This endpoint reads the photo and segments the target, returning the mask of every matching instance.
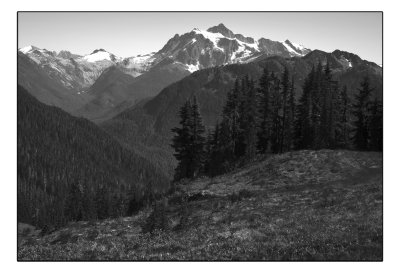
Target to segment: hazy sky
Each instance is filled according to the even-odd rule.
[[[336,49],[340,49],[354,53],[367,60],[382,64],[382,13],[362,13],[314,13],[238,12],[203,13],[199,12],[179,13],[146,13],[142,12],[112,13],[20,13],[18,15],[18,48],[30,45],[57,51],[64,49],[77,54],[87,54],[98,48],[103,48],[117,56],[126,57],[157,51],[163,47],[168,40],[176,34],[182,34],[190,31],[194,28],[205,29],[221,23],[234,32],[258,39],[262,37],[278,41],[288,39],[312,49],[318,49],[330,52]]]

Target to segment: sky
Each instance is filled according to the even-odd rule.
[[[53,51],[68,50],[73,53],[83,55],[91,53],[95,49],[102,48],[120,57],[128,57],[158,51],[176,34],[180,35],[190,31],[194,28],[205,29],[222,23],[234,33],[238,33],[258,39],[262,37],[277,41],[282,41],[288,39],[312,49],[318,49],[329,52],[339,49],[357,54],[363,59],[382,65],[382,13],[378,12],[263,12],[119,12],[44,12],[18,12],[18,48],[31,45]]]

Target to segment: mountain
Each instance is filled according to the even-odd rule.
[[[90,54],[85,56],[80,56],[66,51],[54,52],[32,46],[22,48],[18,50],[18,83],[26,88],[34,96],[42,102],[59,107],[72,114],[89,102],[92,98],[85,93],[105,69],[116,64],[119,59],[112,54],[105,51],[103,49],[97,50]]]
[[[108,119],[130,106],[145,98],[157,95],[162,89],[172,83],[181,79],[189,74],[201,69],[225,65],[233,63],[246,63],[262,56],[269,56],[276,55],[284,57],[303,56],[312,50],[286,40],[285,42],[276,42],[262,38],[257,41],[250,37],[246,37],[241,34],[235,34],[223,25],[223,23],[205,30],[200,30],[196,28],[189,32],[182,35],[177,34],[167,42],[163,48],[157,52],[141,56],[127,58],[116,66],[123,73],[132,73],[132,71],[142,74],[119,88],[115,97],[113,88],[107,89],[108,96],[112,102],[105,102],[99,105],[100,97],[104,96],[104,87],[97,90],[96,86],[109,86],[112,82],[105,82],[99,78],[100,82],[90,89],[95,98],[81,109],[80,114],[93,120],[100,121]],[[103,73],[116,73],[107,70]],[[122,92],[126,95],[121,97]]]
[[[195,72],[179,81],[172,84],[165,88],[156,96],[145,103],[130,108],[111,119],[103,122],[101,126],[111,134],[130,146],[142,143],[148,147],[168,151],[168,155],[164,160],[172,166],[174,161],[172,148],[170,146],[172,135],[171,129],[178,125],[178,111],[187,99],[195,95],[198,100],[204,123],[208,128],[214,126],[220,116],[226,97],[227,92],[231,89],[236,78],[242,78],[247,75],[256,80],[260,78],[264,67],[280,75],[286,66],[295,81],[295,94],[298,99],[302,91],[302,85],[307,75],[319,61],[324,65],[329,62],[334,80],[338,80],[341,85],[347,85],[349,96],[353,98],[362,79],[366,74],[370,77],[375,96],[382,99],[382,68],[375,64],[361,59],[357,55],[337,50],[332,53],[315,50],[302,57],[285,58],[278,56],[261,57],[249,63],[228,65],[200,70]]]
[[[70,77],[69,74],[62,74],[58,72],[53,72],[57,70],[39,64],[28,56],[20,52],[18,54],[18,84],[29,90],[30,94],[45,104],[59,107],[68,112],[72,113],[89,101],[89,98],[83,93],[78,94],[77,90],[66,85],[63,78]]]
[[[112,68],[105,71],[92,86],[88,92],[92,99],[77,111],[74,115],[80,115],[97,122],[109,119],[126,109],[136,104],[142,100],[157,95],[163,88],[176,81],[180,80],[184,77],[190,74],[182,65],[165,60],[165,61],[153,67],[146,72],[134,78],[118,66]],[[114,81],[117,74],[119,79],[125,79],[121,81]]]
[[[29,46],[19,49],[19,52],[30,58],[34,62],[39,65],[48,76],[54,80],[62,84],[65,88],[73,90],[77,93],[91,86],[104,70],[110,66],[114,65],[121,59],[103,49],[94,50],[91,54],[83,56],[76,55],[66,51],[62,51],[58,54],[54,52],[32,46]]]
[[[130,202],[137,203],[148,193],[149,186],[155,193],[168,189],[168,178],[157,168],[152,165],[149,161],[123,146],[103,130],[88,120],[74,117],[56,107],[49,106],[40,102],[22,87],[18,85],[17,101],[18,105],[17,122],[17,148],[18,166],[17,170],[18,184],[18,221],[42,227],[46,226],[59,226],[69,220],[86,220],[126,214],[126,204]],[[80,210],[76,217],[71,219],[64,213],[68,202],[75,200],[77,193],[80,197],[75,207]],[[105,210],[96,212],[96,206],[107,206]]]
[[[288,40],[283,42],[273,41],[263,38],[258,40],[239,34],[234,33],[223,25],[223,23],[205,30],[200,30],[196,28],[189,32],[181,35],[177,34],[168,41],[159,51],[127,58],[121,58],[103,49],[96,49],[90,54],[82,56],[65,51],[54,52],[32,46],[22,48],[18,51],[28,57],[40,67],[43,75],[47,75],[49,79],[41,81],[53,82],[53,85],[60,85],[67,89],[68,96],[73,96],[76,101],[74,106],[66,108],[62,102],[51,102],[77,116],[82,116],[99,121],[108,119],[131,106],[146,98],[157,95],[163,88],[176,81],[180,80],[191,73],[201,69],[235,63],[247,63],[264,56],[301,57],[312,50],[306,48]],[[19,80],[20,84],[29,88],[33,83],[22,75]],[[117,69],[106,69],[114,65]],[[121,77],[125,79],[117,83]],[[122,76],[123,73],[132,77]],[[65,93],[64,89],[58,93]],[[43,100],[39,97],[45,103],[50,100]],[[40,86],[40,81],[35,84]],[[116,78],[116,72],[120,75]]]
[[[86,93],[88,96],[93,97],[90,102],[84,105],[74,113],[76,114],[74,115],[83,116],[92,120],[93,120],[108,112],[108,110],[113,108],[117,103],[121,103],[126,98],[125,94],[130,91],[126,88],[128,88],[129,84],[133,82],[134,77],[130,75],[123,72],[115,66],[111,66],[105,70],[88,90]]]
[[[263,38],[256,40],[250,37],[246,37],[241,34],[235,34],[222,24],[202,30],[195,28],[191,31],[181,35],[177,34],[168,41],[161,50],[157,52],[131,59],[132,58],[125,59],[125,63],[134,63],[140,69],[147,71],[141,67],[151,67],[159,64],[168,59],[176,63],[183,65],[190,73],[201,69],[234,63],[241,63],[251,61],[255,56],[264,55],[270,56],[277,55],[284,57],[303,56],[310,52],[311,50],[288,40],[281,42],[276,42]]]

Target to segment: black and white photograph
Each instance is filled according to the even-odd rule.
[[[383,79],[383,11],[101,11],[21,11],[16,12],[17,47],[10,55],[16,54],[16,82],[14,86],[16,101],[16,173],[15,181],[2,181],[15,185],[16,205],[15,240],[17,261],[373,261],[383,262],[383,136],[384,88]]]

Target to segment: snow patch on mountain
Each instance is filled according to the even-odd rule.
[[[25,54],[34,50],[38,50],[40,49],[34,46],[30,45],[19,49],[19,51]]]
[[[126,58],[119,64],[122,66],[127,69],[132,70],[130,74],[134,76],[135,77],[146,71],[148,71],[152,65],[155,59],[155,53],[153,52],[151,53],[142,55],[138,55],[133,57]]]
[[[290,42],[297,50],[301,51],[305,49],[306,49],[303,45],[295,43],[295,42],[290,41]]]
[[[292,48],[292,47],[288,42],[288,40],[284,40],[286,41],[281,41],[281,42],[289,52],[290,55],[293,56],[301,56],[301,54],[300,54]]]
[[[232,54],[231,59],[232,62],[240,62],[249,57],[256,52],[259,52],[258,43],[255,42],[254,44],[247,43],[240,41],[235,38],[239,45],[238,49]]]
[[[346,59],[345,59],[348,63],[349,68],[353,67],[352,66],[352,62]]]
[[[186,69],[191,73],[192,73],[199,70],[199,64],[198,61],[196,65],[190,64],[186,65]]]
[[[212,42],[214,46],[214,49],[217,49],[221,51],[224,51],[224,49],[218,46],[218,43],[220,39],[221,39],[236,40],[239,45],[239,49],[235,53],[239,53],[244,51],[246,46],[250,48],[252,48],[256,51],[260,51],[258,46],[258,42],[250,43],[246,43],[241,41],[235,37],[231,38],[232,37],[227,37],[223,35],[220,33],[215,33],[204,30],[200,30],[197,28],[193,29],[193,30],[196,34],[201,35]]]
[[[219,50],[224,51],[224,49],[219,47],[218,44],[219,39],[223,38],[227,38],[226,37],[219,33],[212,33],[204,30],[200,30],[197,28],[196,28],[192,31],[199,35],[201,35],[205,38],[209,40],[213,43],[214,49],[218,49]]]
[[[110,53],[106,51],[98,51],[96,52],[91,54],[83,57],[81,58],[84,60],[91,63],[101,61],[106,60],[114,62],[117,58]]]
[[[348,59],[342,55],[339,58],[340,63],[344,66],[348,68],[352,68],[353,67],[353,63]]]

